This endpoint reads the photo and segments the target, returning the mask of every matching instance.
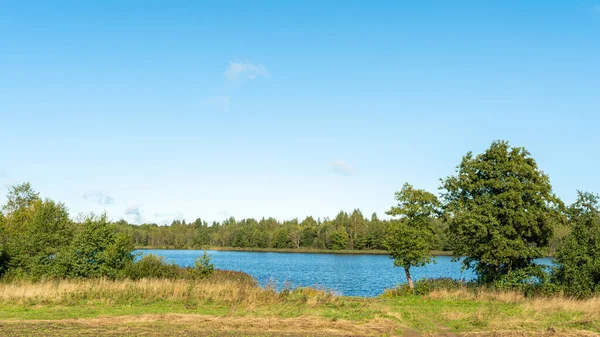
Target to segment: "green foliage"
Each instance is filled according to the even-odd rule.
[[[10,267],[10,257],[3,248],[0,248],[0,278],[5,275],[8,271]]]
[[[214,265],[211,263],[210,256],[204,251],[203,255],[198,257],[195,262],[195,267],[193,273],[195,279],[203,279],[209,276],[213,273],[214,269]]]
[[[388,227],[387,233],[384,244],[391,258],[394,258],[394,265],[398,267],[406,268],[422,266],[430,262],[432,258],[430,251],[433,235],[429,229],[425,228],[412,227],[407,221],[397,220],[399,221],[391,221]]]
[[[388,221],[379,219],[375,213],[370,219],[365,218],[359,210],[355,209],[350,216],[345,212],[341,212],[333,219],[320,220],[310,216],[299,223],[296,219],[280,222],[272,218],[264,218],[259,221],[248,219],[237,220],[233,218],[227,219],[220,223],[215,221],[211,225],[199,219],[192,223],[185,224],[177,220],[166,226],[160,226],[156,224],[148,224],[134,225],[122,220],[115,222],[119,230],[132,236],[136,247],[161,248],[206,248],[212,246],[242,248],[311,249],[334,249],[338,250],[351,249],[359,250],[366,249],[384,250],[383,242]],[[448,246],[443,229],[434,233],[441,235],[437,240],[441,246]]]
[[[532,265],[527,267],[513,270],[497,279],[489,285],[490,289],[502,291],[514,291],[519,292],[528,297],[552,296],[562,293],[562,288],[558,285],[551,282],[551,275],[546,271],[547,267],[538,265]]]
[[[475,294],[482,291],[505,292],[514,292],[523,294],[526,297],[549,297],[559,295],[562,293],[561,287],[548,281],[547,275],[542,277],[542,279],[535,282],[523,282],[524,275],[515,275],[510,276],[508,275],[504,277],[504,282],[498,281],[492,284],[483,286],[474,282],[467,282],[450,278],[421,279],[416,281],[414,285],[414,289],[412,289],[405,283],[391,289],[388,289],[380,296],[385,297],[392,297],[412,295],[427,295],[434,291],[449,291],[466,290],[467,292]],[[520,273],[520,270],[515,273]]]
[[[405,271],[410,289],[414,286],[409,272],[411,267],[422,266],[431,261],[432,257],[430,252],[435,241],[431,224],[431,220],[438,212],[438,208],[439,204],[436,196],[423,190],[415,189],[409,184],[404,184],[402,190],[396,193],[397,206],[392,207],[388,214],[395,216],[400,216],[400,220],[390,222],[385,237],[384,245],[390,256],[394,261],[395,266],[402,267]]]
[[[3,211],[10,215],[20,210],[24,210],[30,208],[34,202],[40,199],[39,194],[31,187],[30,183],[22,183],[22,184],[10,187],[9,192],[7,196],[7,202],[2,208]]]
[[[346,248],[348,241],[348,234],[343,228],[339,228],[339,229],[333,232],[330,237],[331,243],[330,249],[337,250],[347,249]]]
[[[135,280],[147,278],[172,279],[184,278],[184,270],[174,263],[168,263],[164,261],[164,257],[157,256],[153,254],[147,254],[137,261],[130,263],[124,267],[120,273],[120,277]]]
[[[90,277],[106,277],[113,278],[117,277],[119,271],[133,261],[133,243],[129,237],[122,235],[117,235],[112,227],[105,214],[98,216],[90,216],[86,218],[84,222],[78,230],[69,248],[61,257],[60,262],[62,266],[60,274],[69,277],[85,278]]]
[[[533,259],[543,257],[552,234],[552,219],[558,217],[557,209],[562,203],[553,193],[548,176],[541,171],[528,151],[521,147],[510,147],[506,141],[495,141],[485,152],[476,156],[469,152],[457,168],[456,175],[448,177],[443,181],[445,209],[448,218],[453,250],[456,257],[465,255],[464,267],[475,270],[480,282],[490,283],[515,270],[527,268],[533,265]]]
[[[421,279],[416,281],[414,285],[414,289],[412,289],[405,283],[391,289],[387,289],[382,295],[382,297],[393,297],[411,295],[426,295],[437,290],[447,290],[449,291],[463,289],[475,289],[475,285],[471,283],[462,281],[455,280],[451,278],[438,278],[434,279]]]
[[[10,257],[6,249],[7,238],[6,235],[6,220],[3,213],[0,212],[0,278],[8,271],[9,267]]]
[[[28,182],[11,188],[7,197],[7,202],[2,208],[4,213],[0,214],[0,275],[6,274],[14,278],[28,278],[35,280],[46,278],[89,277],[116,277],[119,271],[132,262],[133,243],[128,233],[122,232],[109,223],[105,215],[98,217],[91,216],[82,224],[72,223],[65,205],[48,199],[42,200]]]
[[[563,286],[566,294],[580,298],[586,297],[600,293],[600,207],[598,196],[590,193],[578,192],[578,200],[568,208],[568,212],[572,226],[572,231],[565,239],[555,255],[558,266],[555,277],[558,283]]]
[[[20,272],[36,279],[52,274],[56,267],[57,255],[64,246],[68,245],[72,237],[72,226],[65,205],[49,200],[41,200],[37,192],[33,191],[30,185],[27,183],[13,187],[9,193],[7,203],[3,208],[6,212],[6,217],[2,216],[1,226],[2,240],[0,273],[2,274],[10,268],[19,268]]]

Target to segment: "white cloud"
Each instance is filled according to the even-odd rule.
[[[86,200],[95,203],[102,205],[113,205],[114,203],[114,198],[110,196],[105,195],[103,192],[99,191],[90,191],[92,192],[88,192],[84,193],[82,197]]]
[[[227,81],[235,83],[245,80],[253,80],[256,78],[261,76],[268,77],[269,73],[265,66],[261,64],[256,64],[249,62],[230,62],[228,69],[226,70],[224,74]]]
[[[135,223],[139,224],[143,222],[143,217],[142,212],[143,214],[142,206],[131,206],[127,208],[125,212],[125,216],[128,216],[133,219]]]
[[[330,164],[331,167],[334,172],[340,175],[347,176],[351,175],[355,172],[352,166],[342,159],[337,159]]]

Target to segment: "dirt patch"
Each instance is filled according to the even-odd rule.
[[[173,335],[184,336],[206,335],[213,336],[360,336],[372,336],[393,335],[395,324],[388,319],[375,319],[364,322],[357,322],[345,320],[331,320],[309,316],[285,319],[279,318],[222,317],[203,315],[168,314],[164,315],[149,315],[106,317],[79,319],[0,321],[0,336],[37,336],[36,331],[49,336],[70,336],[107,335],[111,336],[118,335],[169,336]]]
[[[154,337],[175,336],[179,337],[192,336],[212,336],[216,337],[229,336],[269,336],[299,337],[318,336],[359,336],[363,337],[378,336],[433,337],[589,337],[598,335],[590,332],[582,331],[560,331],[552,330],[540,332],[500,331],[456,333],[443,329],[437,332],[422,332],[406,327],[399,326],[392,319],[376,318],[368,321],[360,322],[345,320],[333,320],[311,316],[304,316],[295,318],[255,317],[221,317],[205,315],[179,314],[164,314],[156,315],[149,314],[144,315],[52,320],[0,320],[0,336],[15,337],[45,336],[54,337],[89,336],[139,336]]]

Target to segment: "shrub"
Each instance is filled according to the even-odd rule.
[[[471,282],[456,280],[449,278],[427,279],[422,279],[415,282],[414,294],[407,284],[401,284],[394,288],[385,290],[382,297],[394,297],[410,295],[426,295],[435,291],[454,291],[464,289],[470,292],[476,293],[482,290],[505,292],[515,292],[523,294],[526,297],[547,297],[562,294],[562,289],[560,286],[550,282],[547,273],[542,278],[530,279],[526,281],[521,277],[509,274],[490,285],[483,285]],[[511,275],[514,278],[510,279]]]
[[[0,251],[0,279],[9,269],[10,257],[2,248]]]
[[[214,265],[210,261],[210,256],[204,251],[203,255],[198,257],[195,262],[195,267],[192,272],[195,279],[203,279],[209,276],[213,273],[214,269]]]
[[[508,291],[515,291],[521,293],[526,297],[550,296],[562,293],[561,292],[561,287],[550,282],[550,275],[546,270],[544,266],[536,265],[526,268],[517,270],[507,273],[490,285],[491,290]]]
[[[174,279],[179,278],[186,278],[186,270],[173,263],[167,263],[164,258],[153,254],[149,254],[144,256],[138,261],[128,264],[121,272],[120,277],[135,280],[146,278]]]
[[[87,218],[80,228],[73,240],[71,245],[57,255],[57,259],[59,268],[54,269],[57,271],[55,276],[60,278],[69,277],[81,278],[98,277],[104,277],[115,278],[125,266],[129,265],[133,260],[133,242],[131,237],[116,234],[111,226],[105,213],[98,217],[93,215]]]
[[[570,218],[573,227],[571,232],[564,240],[557,250],[556,260],[558,267],[554,274],[555,281],[563,287],[566,294],[573,297],[580,298],[590,297],[596,294],[600,294],[600,197],[594,194],[582,192],[578,192],[578,200],[569,208]]]
[[[425,279],[417,280],[414,285],[414,293],[410,288],[408,284],[401,284],[394,288],[385,290],[384,294],[381,296],[388,297],[395,297],[415,294],[416,295],[426,295],[436,290],[455,290],[467,288],[473,289],[477,286],[474,283],[456,280],[449,278],[438,278],[436,279]]]

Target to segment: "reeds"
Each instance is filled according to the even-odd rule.
[[[182,279],[155,279],[127,280],[91,279],[83,280],[63,280],[36,282],[22,281],[0,284],[0,303],[21,305],[52,304],[70,305],[84,301],[107,304],[138,303],[149,303],[157,301],[218,302],[256,305],[288,302],[314,304],[335,301],[336,297],[328,291],[309,288],[300,288],[277,293],[276,287],[260,288],[255,280],[243,273],[224,271],[218,271],[206,279],[198,281]]]

